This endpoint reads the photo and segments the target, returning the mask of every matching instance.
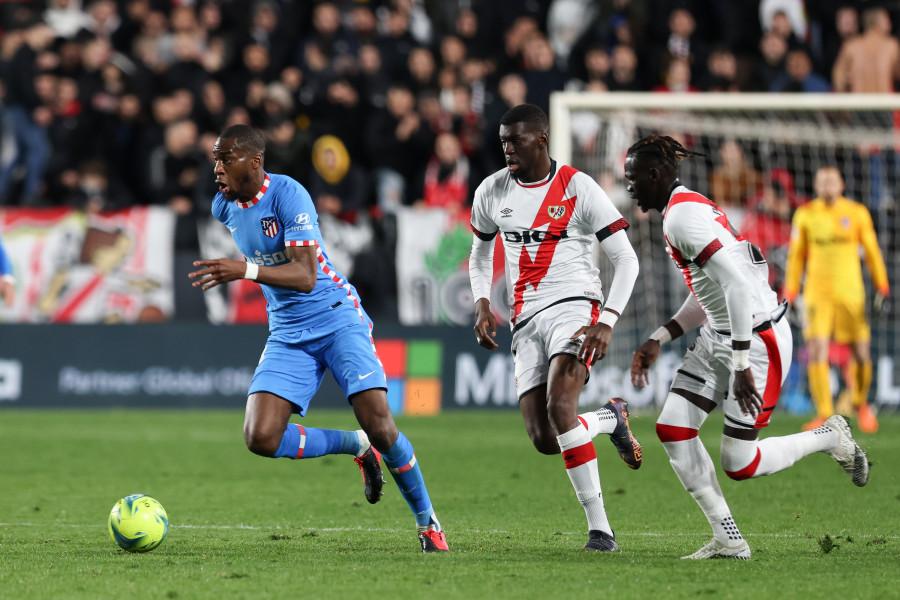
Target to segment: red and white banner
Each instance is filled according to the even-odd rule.
[[[267,324],[266,300],[258,283],[248,280],[240,279],[223,286],[217,286],[203,292],[206,305],[209,322],[217,324]],[[201,257],[205,259],[226,258],[237,260],[245,260],[235,244],[231,234],[225,226],[211,216],[200,221],[198,232]]]
[[[174,311],[174,295],[172,281],[174,214],[166,208],[142,206],[108,213],[87,214],[65,207],[40,209],[28,208],[0,208],[0,235],[14,268],[17,290],[13,308],[0,307],[0,320],[7,322],[34,323],[75,323],[152,322],[170,319]]]
[[[468,274],[468,260],[472,244],[472,232],[469,220],[469,211],[452,212],[439,208],[426,209],[403,207],[397,210],[397,241],[396,260],[399,321],[405,325],[447,324],[474,325],[474,306]],[[494,282],[491,295],[491,305],[501,324],[507,324],[509,316],[506,295],[502,246],[497,235],[494,256]]]

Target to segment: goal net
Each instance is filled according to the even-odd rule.
[[[632,353],[647,336],[676,312],[687,292],[682,276],[666,253],[659,213],[640,214],[626,194],[622,172],[626,150],[633,142],[651,133],[673,136],[690,150],[705,154],[680,163],[680,181],[721,205],[740,232],[763,249],[770,266],[770,282],[782,294],[792,211],[815,196],[813,182],[817,168],[828,165],[838,167],[845,181],[845,196],[863,203],[870,211],[893,290],[900,290],[900,264],[897,243],[897,199],[900,192],[900,97],[888,95],[797,94],[628,94],[563,92],[554,94],[551,101],[551,156],[594,177],[632,225],[627,233],[639,257],[641,272],[630,303],[616,327],[610,355],[593,370],[582,404],[601,403],[609,396],[623,395],[635,406],[660,406],[685,348],[693,336],[667,346],[651,375],[651,385],[643,391],[633,390],[628,376]],[[874,293],[868,271],[864,266],[874,371],[870,400],[884,410],[900,406],[900,369],[895,360],[899,327],[897,306],[888,302],[880,312],[873,305]],[[793,363],[779,404],[791,412],[810,412],[804,342],[798,319],[794,324]],[[846,387],[843,369],[849,360],[849,348],[831,345],[832,390],[837,401]],[[597,245],[598,261],[606,290],[614,270]]]

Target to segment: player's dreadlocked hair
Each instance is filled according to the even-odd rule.
[[[635,156],[643,154],[653,156],[660,160],[669,164],[674,167],[683,159],[693,156],[705,156],[704,154],[687,150],[680,142],[669,136],[663,136],[651,134],[634,143],[627,151],[627,156]]]
[[[220,139],[234,139],[237,147],[246,151],[251,155],[264,154],[265,150],[265,139],[261,133],[253,127],[243,124],[238,124],[226,128],[220,135]]]
[[[500,119],[500,124],[507,126],[520,122],[523,122],[529,125],[534,126],[543,131],[549,130],[549,120],[545,112],[538,106],[531,104],[521,104],[507,111]]]

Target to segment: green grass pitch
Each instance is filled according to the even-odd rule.
[[[434,418],[398,418],[398,423],[412,441],[453,552],[439,555],[420,554],[409,509],[389,477],[382,502],[372,506],[364,501],[360,474],[349,456],[301,461],[255,457],[242,444],[240,411],[0,411],[0,422],[0,598],[492,598],[780,598],[898,598],[900,586],[900,416],[885,416],[879,434],[858,436],[873,464],[869,486],[858,489],[826,454],[810,456],[786,472],[740,483],[719,476],[736,520],[753,548],[753,561],[683,561],[678,558],[698,548],[711,537],[705,518],[678,482],[655,435],[653,414],[634,417],[631,424],[644,446],[644,466],[637,472],[625,467],[604,435],[596,438],[606,507],[622,551],[612,554],[584,553],[585,518],[564,472],[561,457],[540,456],[530,445],[518,412],[450,412]],[[107,533],[106,519],[117,498],[137,491],[154,496],[167,508],[171,525],[166,541],[152,553],[132,555],[119,550]],[[312,411],[305,425],[354,429],[351,411]],[[779,413],[765,435],[797,432],[803,419]],[[717,463],[721,417],[712,416],[702,435]]]

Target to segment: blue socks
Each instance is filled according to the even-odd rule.
[[[415,516],[417,527],[421,532],[430,527],[437,531],[442,530],[435,516],[430,498],[410,441],[400,432],[395,444],[384,454],[382,458]],[[361,432],[310,428],[291,422],[287,427],[274,457],[286,457],[294,459],[313,458],[331,454],[347,454],[355,456],[363,449],[361,438],[365,441],[365,437]]]
[[[305,458],[312,458],[332,454],[345,454],[356,455],[362,448],[359,435],[354,431],[331,430],[314,428],[307,428],[295,423],[289,423],[274,457],[287,457],[296,459]]]
[[[395,443],[387,452],[382,454],[382,458],[415,516],[417,527],[424,528],[432,525],[440,532],[440,525],[434,517],[432,506],[419,465],[416,460],[412,445],[401,431]]]

